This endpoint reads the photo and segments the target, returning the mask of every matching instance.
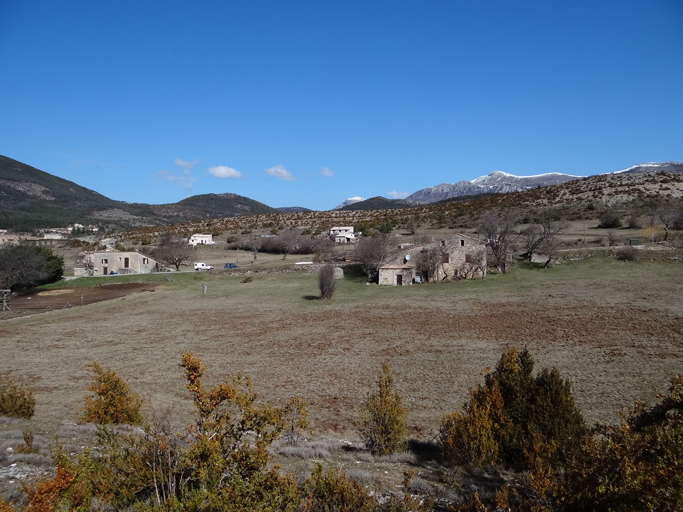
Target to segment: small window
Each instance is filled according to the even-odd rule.
[[[445,247],[446,246],[446,242],[445,240],[441,240],[440,243],[442,247]]]
[[[465,257],[465,261],[466,263],[470,263],[472,262],[471,257],[471,255],[470,254],[466,254]]]
[[[460,245],[463,246],[465,245],[465,242],[462,238],[460,241]]]
[[[143,258],[143,264],[148,264],[148,258]]]
[[[108,259],[102,259],[102,264],[108,264]]]

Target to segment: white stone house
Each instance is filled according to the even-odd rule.
[[[337,243],[354,243],[358,241],[358,238],[351,233],[352,234],[344,233],[341,233],[334,235],[335,241]]]
[[[88,252],[82,253],[82,264],[74,266],[74,275],[80,277],[89,275],[98,276],[109,275],[113,273],[122,274],[146,274],[158,271],[164,268],[162,264],[147,256],[136,251],[103,251],[99,252]]]
[[[339,234],[348,234],[352,235],[354,234],[354,230],[353,226],[339,226],[331,228],[330,232],[330,236],[335,236]]]
[[[188,244],[195,246],[197,245],[214,244],[211,234],[194,234],[188,239]]]
[[[414,282],[437,281],[455,279],[469,279],[485,277],[487,272],[486,251],[486,246],[484,242],[462,234],[456,234],[430,243],[399,250],[389,262],[379,268],[379,285],[408,285]]]

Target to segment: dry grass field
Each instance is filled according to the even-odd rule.
[[[308,272],[256,275],[251,283],[241,283],[243,277],[226,273],[174,274],[170,283],[162,276],[144,276],[137,293],[85,306],[0,322],[0,371],[33,378],[38,389],[36,415],[29,423],[34,430],[51,436],[64,421],[77,421],[87,380],[84,368],[93,359],[113,368],[146,398],[148,410],[169,411],[178,424],[186,423],[192,407],[178,365],[182,351],[192,350],[209,364],[208,379],[218,380],[239,372],[248,373],[264,400],[280,401],[297,394],[307,399],[315,432],[353,437],[358,421],[358,406],[374,382],[382,361],[388,362],[410,411],[409,424],[415,437],[430,438],[437,432],[442,414],[460,407],[470,386],[480,381],[482,368],[493,366],[504,349],[512,345],[529,347],[539,368],[553,365],[573,381],[576,398],[587,419],[614,421],[616,409],[625,407],[637,397],[647,398],[664,389],[670,376],[683,372],[683,275],[681,261],[659,256],[656,261],[624,262],[597,255],[584,261],[568,262],[545,271],[521,263],[506,275],[495,274],[482,281],[386,288],[366,284],[362,278],[343,278],[332,301],[319,301],[316,276]],[[136,280],[133,276],[72,281],[70,285],[100,283],[102,290],[115,283]],[[208,285],[208,296],[202,296],[202,281]]]
[[[249,374],[262,399],[281,403],[295,394],[308,400],[314,440],[303,446],[278,448],[277,462],[299,475],[308,475],[316,462],[346,470],[350,476],[375,489],[390,489],[401,482],[404,469],[418,470],[414,492],[433,492],[447,500],[472,484],[491,489],[510,476],[500,469],[449,468],[440,464],[427,443],[420,449],[381,459],[358,449],[359,404],[374,386],[383,361],[388,362],[408,410],[409,436],[426,442],[437,434],[442,414],[457,409],[467,397],[467,389],[482,380],[482,369],[495,365],[503,350],[513,345],[529,348],[539,368],[555,366],[573,382],[576,399],[587,420],[617,421],[616,409],[628,407],[636,398],[652,399],[656,391],[664,391],[672,375],[683,372],[683,254],[670,251],[642,251],[638,262],[617,261],[598,250],[587,250],[588,259],[567,262],[546,270],[521,261],[506,275],[492,273],[484,280],[387,288],[370,284],[350,271],[338,284],[332,301],[319,300],[316,274],[277,259],[257,265],[251,282],[242,282],[248,270],[176,273],[170,275],[120,276],[80,279],[50,286],[13,301],[17,307],[31,303],[53,304],[52,311],[18,318],[0,317],[0,373],[31,378],[37,389],[36,415],[30,420],[0,418],[0,497],[20,501],[19,482],[51,467],[47,446],[56,434],[69,452],[77,452],[94,439],[94,425],[76,425],[88,380],[84,367],[95,360],[124,376],[132,387],[146,398],[145,414],[167,417],[178,430],[192,419],[192,406],[179,365],[181,352],[192,350],[208,364],[206,379],[209,384],[240,372]],[[12,454],[27,429],[33,431],[40,454]],[[69,301],[73,308],[59,309],[59,301]],[[207,284],[208,295],[202,296],[202,282]]]

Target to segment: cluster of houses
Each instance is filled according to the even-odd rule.
[[[39,236],[34,235],[10,233],[5,229],[0,229],[0,246],[7,244],[17,244],[23,242],[29,242],[41,245],[51,245],[54,241],[63,240],[67,240],[69,236],[75,231],[87,231],[93,233],[98,233],[99,227],[92,225],[84,225],[77,223],[64,228],[52,228],[41,230]]]

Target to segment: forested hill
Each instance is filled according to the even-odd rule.
[[[98,224],[114,228],[125,228],[138,226],[174,223],[217,217],[227,217],[271,213],[277,210],[264,204],[236,194],[209,194],[194,196],[173,204],[152,205],[141,203],[129,203],[113,200],[99,193],[7,157],[0,155],[0,228],[8,228],[20,231],[29,231],[35,228],[63,226],[77,222],[84,224]]]

